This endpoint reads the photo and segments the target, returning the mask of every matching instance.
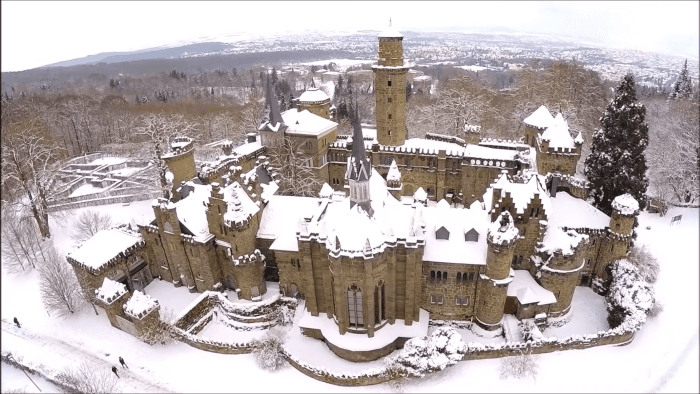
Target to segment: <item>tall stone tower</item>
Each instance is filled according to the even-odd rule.
[[[406,136],[405,110],[406,94],[406,75],[409,68],[404,66],[402,42],[403,38],[402,34],[391,28],[391,22],[389,29],[379,34],[379,45],[378,64],[373,66],[376,106],[377,139],[380,145],[400,146],[405,142]]]
[[[487,240],[488,245],[486,269],[485,276],[480,277],[479,289],[480,293],[477,301],[476,320],[479,326],[489,331],[494,331],[501,327],[508,285],[512,281],[511,270],[511,262],[516,241],[520,233],[514,224],[513,219],[508,211],[503,211],[488,229]]]

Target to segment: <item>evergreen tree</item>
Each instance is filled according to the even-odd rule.
[[[680,81],[679,90],[679,97],[690,99],[692,98],[692,81],[688,71],[687,62],[686,58],[683,68],[679,77]]]
[[[271,80],[273,84],[277,84],[278,80],[277,72],[275,67],[273,67],[271,73]]]
[[[648,126],[645,122],[645,106],[637,102],[634,78],[632,74],[627,74],[615,91],[615,96],[608,105],[600,120],[602,128],[594,133],[590,153],[586,159],[584,172],[591,185],[590,195],[595,206],[608,215],[612,213],[611,204],[614,198],[625,193],[631,194],[639,203],[642,207],[646,205],[646,192],[649,181],[646,175],[647,167],[644,151],[648,144]]]
[[[291,109],[296,108],[296,101],[295,103],[293,95],[290,91],[289,98],[289,102],[288,109]]]
[[[282,96],[281,94],[280,105],[280,112],[283,112],[287,110],[287,106],[284,94]]]

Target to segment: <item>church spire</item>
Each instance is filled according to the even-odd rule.
[[[347,163],[346,178],[348,179],[350,188],[350,202],[351,208],[355,205],[360,205],[361,208],[371,215],[369,180],[372,170],[366,155],[361,125],[358,111],[356,106],[355,111],[355,117],[352,148],[352,154]]]

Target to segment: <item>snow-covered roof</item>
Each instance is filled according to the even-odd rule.
[[[130,315],[139,318],[141,318],[148,313],[159,306],[158,301],[149,296],[145,294],[140,291],[136,290],[133,294],[131,298],[124,305],[124,311]]]
[[[337,123],[312,113],[307,110],[299,111],[296,109],[291,109],[282,113],[283,122],[288,126],[287,130],[285,132],[289,134],[297,134],[315,136],[319,136],[328,132],[337,127]]]
[[[542,240],[542,245],[537,248],[539,251],[543,251],[549,253],[560,252],[564,255],[568,256],[573,254],[575,249],[580,243],[589,238],[589,236],[585,234],[581,234],[572,229],[565,231],[560,227],[556,226],[549,226]]]
[[[552,208],[552,212],[548,212],[548,222],[550,227],[586,228],[597,229],[603,229],[609,225],[610,221],[610,217],[590,204],[583,200],[572,196],[565,192],[561,191],[557,193],[555,198],[550,199]]]
[[[639,204],[633,196],[628,193],[621,195],[616,197],[611,204],[613,209],[618,211],[624,215],[633,215],[639,211]]]
[[[549,141],[549,148],[575,148],[575,144],[574,139],[570,136],[567,123],[563,118],[562,113],[558,113],[552,122],[544,131],[541,136],[542,140]]]
[[[99,289],[95,290],[97,298],[106,303],[109,304],[127,292],[127,288],[124,284],[111,280],[105,277],[103,283]]]
[[[501,197],[505,197],[509,192],[517,214],[525,214],[525,209],[537,193],[548,218],[551,214],[552,210],[549,195],[544,187],[545,182],[539,174],[533,174],[527,182],[523,183],[513,183],[506,173],[502,173],[492,186],[495,189],[501,189]]]
[[[260,208],[249,196],[238,182],[234,182],[222,190],[223,200],[227,202],[227,211],[223,217],[226,222],[240,223],[247,220],[258,212]],[[252,192],[252,187],[248,186],[249,192]]]
[[[486,265],[487,246],[486,237],[480,236],[477,242],[465,241],[465,233],[474,228],[479,234],[485,234],[489,221],[488,211],[481,208],[481,204],[477,202],[467,209],[450,208],[445,200],[441,200],[436,206],[430,206],[422,209],[426,225],[425,244],[423,259],[425,261],[444,263],[456,263],[476,265]],[[450,233],[449,239],[437,239],[435,230],[444,226]]]
[[[396,30],[390,27],[383,31],[377,36],[380,38],[403,38],[403,35]]]
[[[179,221],[196,239],[203,240],[212,236],[209,232],[209,227],[206,215],[206,209],[205,204],[208,203],[211,192],[211,185],[200,185],[191,181],[186,183],[193,188],[187,197],[175,203],[174,204]]]
[[[334,192],[333,188],[327,183],[324,183],[319,193],[319,197],[324,198],[331,198]]]
[[[401,174],[398,169],[396,162],[393,158],[389,170],[387,174],[387,180],[390,181],[400,181],[401,179]]]
[[[554,119],[548,109],[542,104],[536,111],[526,118],[525,118],[523,122],[529,125],[539,128],[544,128],[549,126]]]
[[[273,195],[271,195],[268,203],[263,211],[257,235],[258,238],[269,239],[275,239],[270,248],[271,250],[298,251],[296,233],[299,219],[313,214],[320,204],[319,198]]]
[[[316,217],[309,224],[309,232],[320,232],[319,228],[325,224],[325,228],[327,236],[326,246],[331,252],[337,255],[356,256],[366,256],[367,248],[371,254],[383,251],[388,243],[393,243],[400,240],[416,242],[423,239],[422,223],[417,217],[417,212],[412,208],[403,204],[391,195],[388,191],[385,180],[373,169],[369,182],[371,203],[373,213],[371,217],[357,205],[351,208],[349,198],[329,203],[323,214]],[[336,249],[336,238],[340,243],[340,249]]]
[[[507,296],[519,298],[518,299],[521,305],[529,304],[537,302],[538,305],[546,305],[556,303],[556,298],[552,292],[542,287],[535,281],[527,270],[513,270],[514,275],[513,279],[508,286],[507,292]]]
[[[432,154],[437,154],[441,150],[445,150],[447,155],[462,156],[464,151],[464,147],[456,143],[420,138],[413,138],[411,139],[407,139],[403,145],[407,148],[412,148],[420,150],[421,153]]]
[[[299,96],[299,102],[318,102],[322,101],[329,100],[328,95],[321,90],[312,87],[308,89],[303,93]]]
[[[502,161],[503,160],[515,160],[517,154],[517,150],[505,149],[501,149],[478,145],[469,144],[464,148],[464,152],[463,154],[465,158],[496,160]]]
[[[68,254],[69,257],[82,264],[93,269],[99,269],[121,253],[135,246],[143,241],[140,233],[128,231],[120,228],[112,228],[97,232],[95,235],[86,241],[79,247]]]
[[[254,152],[262,147],[262,145],[260,141],[256,140],[255,142],[246,143],[237,147],[233,149],[233,152],[239,156],[243,156]]]

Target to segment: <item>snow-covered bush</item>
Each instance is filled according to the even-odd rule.
[[[527,319],[518,323],[518,327],[525,342],[536,339],[540,336],[535,336],[535,329],[539,334],[539,330],[533,321],[529,319]]]
[[[61,381],[67,386],[73,389],[72,393],[84,393],[88,394],[95,393],[113,393],[117,392],[118,384],[117,377],[107,368],[96,368],[94,365],[86,361],[73,368],[68,368],[56,376],[57,380]]]
[[[649,309],[648,316],[651,317],[656,317],[660,315],[664,310],[664,307],[662,303],[661,303],[657,300],[656,299],[653,306],[650,311]]]
[[[295,310],[290,308],[285,305],[281,305],[277,310],[277,324],[284,326],[291,325],[293,322],[295,314]]]
[[[286,333],[282,328],[275,327],[266,332],[262,338],[251,342],[252,351],[255,356],[257,364],[262,368],[270,371],[274,371],[280,368],[285,362],[282,350],[282,346],[286,339]]]
[[[502,379],[513,377],[520,379],[527,377],[529,375],[535,379],[539,368],[537,356],[531,354],[531,351],[524,352],[520,349],[520,355],[501,358],[501,370],[500,374]]]
[[[631,252],[627,259],[631,263],[638,268],[640,274],[648,283],[655,283],[658,277],[660,270],[659,262],[649,251],[645,244],[644,246],[632,248]]]
[[[616,328],[626,321],[630,324],[630,329],[639,330],[646,320],[646,315],[652,308],[654,304],[654,290],[643,278],[636,267],[626,260],[618,260],[608,266],[609,274],[612,278],[608,293],[605,298],[608,315],[608,322],[611,328]]]
[[[436,330],[429,336],[417,337],[408,340],[399,354],[394,358],[387,362],[390,366],[406,371],[397,373],[415,377],[422,377],[427,373],[443,370],[448,366],[454,365],[461,360],[466,352],[466,346],[460,334],[452,328],[448,327],[441,327]]]

